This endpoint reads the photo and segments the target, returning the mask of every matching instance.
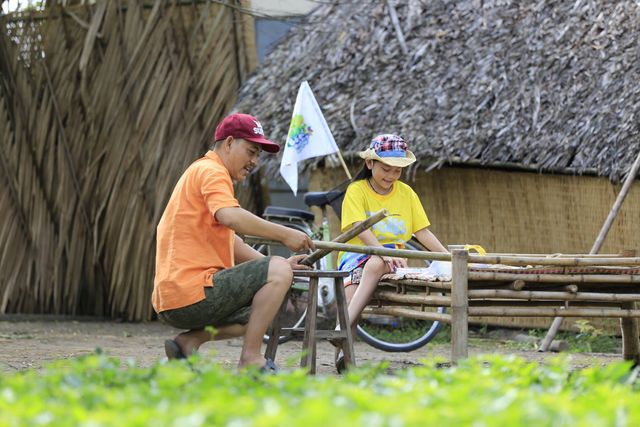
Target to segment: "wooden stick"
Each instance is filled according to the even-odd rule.
[[[482,298],[502,298],[532,300],[554,300],[577,301],[595,301],[618,302],[640,301],[640,294],[626,294],[604,293],[582,292],[575,293],[548,291],[550,292],[536,291],[522,291],[500,290],[469,290],[469,299]]]
[[[468,261],[469,255],[468,251],[462,250],[454,250],[452,256],[452,280],[451,301],[452,313],[451,320],[452,348],[452,362],[455,363],[462,358],[468,358],[468,317],[469,313],[468,300]]]
[[[491,254],[483,255],[469,255],[469,263],[492,264],[505,264],[515,266],[542,265],[575,267],[576,266],[635,266],[640,265],[640,257],[618,258],[593,258],[589,257],[579,258],[553,258],[531,257],[513,257],[495,256]],[[372,247],[331,242],[313,241],[318,248],[359,253],[407,258],[412,259],[420,259],[450,261],[451,257],[450,253],[418,251]]]
[[[451,315],[444,313],[425,311],[421,311],[410,309],[406,309],[398,307],[379,307],[367,306],[363,313],[368,314],[374,314],[406,317],[424,320],[439,321],[447,323],[451,323]]]
[[[387,0],[388,10],[389,8],[389,14],[396,33],[396,35],[402,51],[405,56],[409,54],[409,51],[407,46],[405,40],[399,21],[395,8],[394,0]]]
[[[517,291],[521,291],[525,286],[525,281],[521,279],[516,279],[518,280],[515,280],[509,285],[510,289]]]
[[[359,224],[336,237],[332,242],[342,243],[350,240],[358,235],[386,217],[388,214],[384,208]],[[318,260],[330,253],[332,249],[318,249],[302,260],[300,264],[311,266]]]
[[[501,299],[492,298],[488,299],[473,299],[469,301],[469,307],[527,307],[531,308],[536,307],[542,307],[567,308],[564,305],[560,306],[560,304],[566,304],[570,303],[572,307],[605,308],[607,307],[620,308],[621,304],[620,302],[606,302],[600,301],[596,302],[592,301],[579,301],[573,300],[569,301],[555,300],[527,300],[521,299],[517,300],[513,299]]]
[[[379,282],[378,286],[385,285],[395,286],[396,285],[404,285],[411,286],[419,288],[431,288],[445,290],[451,290],[451,282],[428,282],[423,280],[413,279],[383,279],[385,281]]]
[[[450,297],[435,295],[413,294],[399,294],[394,292],[377,290],[374,294],[372,298],[387,301],[409,304],[437,306],[435,307],[444,306],[451,306],[451,299]]]
[[[632,283],[640,283],[640,275],[614,274],[573,274],[569,275],[559,274],[523,274],[505,273],[483,272],[469,272],[469,280],[478,281],[511,281],[520,279],[526,282],[549,283],[609,283],[613,284]]]
[[[451,260],[451,255],[447,253],[435,252],[416,251],[401,249],[395,249],[354,245],[341,243],[318,241],[314,241],[316,248],[367,254],[398,257],[414,259],[441,260],[447,261]]]
[[[330,253],[333,249],[324,244],[335,243],[342,243],[348,241],[384,218],[388,215],[387,211],[383,209],[356,226],[336,237],[332,242],[314,241],[314,243],[317,249],[302,260],[300,264],[307,265],[313,265],[318,260]],[[282,243],[276,240],[264,239],[260,237],[247,235],[244,239],[244,243],[251,244],[282,245]],[[352,245],[346,245],[349,247]]]
[[[623,359],[632,361],[636,364],[640,363],[640,344],[639,337],[640,333],[639,322],[637,318],[620,318],[623,346]],[[637,303],[633,302],[623,304],[622,308],[627,309],[632,311],[637,309]]]
[[[505,264],[513,266],[520,266],[537,265],[574,267],[581,266],[585,267],[590,266],[633,266],[640,265],[640,258],[636,257],[618,257],[608,258],[580,257],[551,258],[537,257],[511,256],[500,256],[489,254],[483,256],[472,254],[469,258],[469,263],[492,264]]]
[[[505,308],[483,307],[469,307],[468,312],[470,316],[512,317],[552,317],[556,316],[561,318],[566,317],[608,317],[617,318],[640,317],[640,310],[607,309],[583,308]]]
[[[616,199],[613,206],[600,231],[590,251],[590,254],[596,254],[598,253],[619,210],[640,168],[640,152],[629,173],[626,178],[622,188]],[[562,319],[560,318],[555,318],[549,330],[543,340],[540,347],[540,351],[546,351],[559,329]]]
[[[521,253],[491,253],[491,255],[501,256],[518,257],[526,257],[559,258],[608,258],[627,257],[631,257],[636,255],[630,255],[622,253],[596,254],[565,254],[559,253],[549,254],[533,253],[529,254]]]
[[[349,180],[352,180],[352,177],[348,168],[347,167],[342,155],[340,151],[336,152],[336,153],[343,168]]]
[[[625,180],[622,188],[615,201],[613,206],[600,231],[591,249],[590,253],[595,254],[599,251],[618,212],[627,195],[632,184],[640,168],[640,153],[639,151],[638,156],[633,165]]]

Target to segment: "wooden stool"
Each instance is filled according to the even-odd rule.
[[[309,277],[308,301],[304,328],[281,328],[280,318],[286,311],[288,295],[285,299],[278,314],[274,320],[269,331],[269,339],[265,356],[274,360],[281,331],[289,332],[294,336],[303,334],[303,354],[300,367],[309,367],[309,373],[316,374],[316,340],[321,339],[331,340],[340,344],[344,354],[345,366],[355,365],[355,359],[353,345],[353,339],[349,323],[346,299],[344,291],[343,278],[349,275],[349,272],[341,271],[294,270],[294,277]],[[333,278],[340,330],[317,330],[318,286],[319,278],[325,277]]]

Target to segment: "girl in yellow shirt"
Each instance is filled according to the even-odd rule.
[[[361,233],[347,243],[351,244],[378,247],[403,248],[405,244],[414,234],[421,244],[429,250],[439,252],[448,252],[438,239],[428,228],[430,223],[418,197],[411,187],[399,180],[403,168],[415,162],[416,159],[401,136],[389,134],[376,136],[372,141],[369,148],[358,155],[366,162],[347,189],[342,207],[341,227],[343,232],[363,221],[383,208],[387,210],[389,215],[369,229]],[[372,296],[382,275],[393,271],[397,268],[407,266],[407,259],[387,256],[372,256],[354,253],[340,252],[338,259],[339,270],[351,272],[351,276],[345,280],[345,291],[349,305],[348,310],[351,327],[354,328],[360,315]],[[340,372],[345,367],[341,350],[336,358],[336,366]]]

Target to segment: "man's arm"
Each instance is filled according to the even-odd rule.
[[[243,262],[252,260],[260,258],[265,256],[245,243],[239,236],[235,236],[234,247],[235,260],[235,264],[239,264]]]
[[[306,234],[300,231],[267,221],[240,207],[226,207],[218,210],[215,215],[216,220],[221,224],[232,229],[236,232],[243,235],[251,235],[281,242],[289,249],[295,252],[304,251],[314,248],[311,238]]]

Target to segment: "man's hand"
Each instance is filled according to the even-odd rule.
[[[283,235],[281,239],[278,239],[289,249],[294,252],[307,251],[314,248],[313,242],[309,236],[305,233],[300,231],[285,227],[283,227]]]
[[[292,269],[295,270],[308,270],[312,269],[312,267],[305,265],[299,263],[308,255],[302,254],[300,255],[294,255],[287,259],[288,263],[289,262]]]

